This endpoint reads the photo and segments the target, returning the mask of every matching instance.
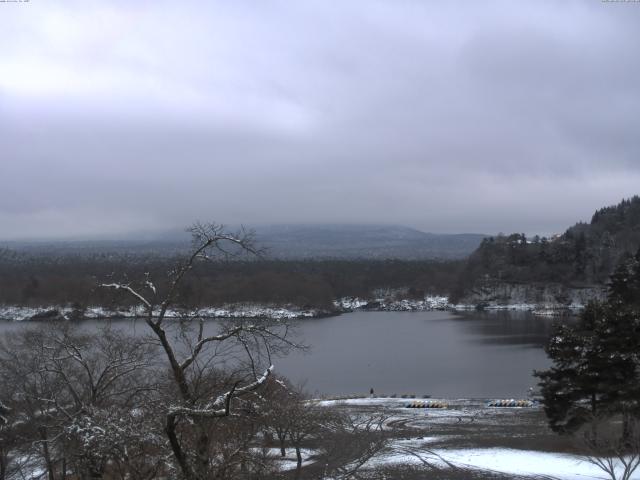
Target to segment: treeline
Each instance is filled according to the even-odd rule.
[[[576,287],[605,283],[620,259],[640,248],[640,197],[636,196],[617,205],[597,210],[589,223],[578,223],[559,236],[550,238],[538,237],[527,238],[524,234],[500,235],[484,239],[478,249],[466,260],[295,260],[251,259],[228,262],[203,262],[193,266],[193,275],[181,285],[177,299],[179,304],[191,306],[214,306],[230,303],[294,304],[303,307],[330,308],[334,299],[349,296],[374,298],[380,289],[403,289],[401,296],[420,298],[427,294],[451,295],[454,302],[479,283],[486,280],[512,283],[555,283]],[[81,252],[73,254],[38,253],[0,249],[0,304],[29,306],[73,304],[83,307],[91,305],[126,306],[122,297],[99,287],[100,283],[146,279],[146,274],[161,289],[166,288],[168,274],[180,260],[179,255],[167,256],[157,254]]]
[[[469,257],[454,291],[454,296],[460,296],[480,280],[489,279],[513,283],[560,283],[567,286],[578,286],[605,283],[620,259],[626,254],[634,253],[640,245],[640,197],[636,196],[626,199],[614,206],[606,207],[595,212],[590,223],[579,223],[571,227],[563,234],[552,238],[536,237],[528,238],[523,234],[501,235],[484,239],[478,249]]]
[[[191,306],[215,306],[227,303],[253,303],[292,304],[305,307],[330,308],[334,299],[346,296],[373,297],[379,289],[404,289],[403,295],[419,298],[427,294],[447,294],[458,280],[463,261],[345,260],[311,260],[299,261],[247,260],[228,262],[201,262],[194,266],[190,276],[181,284],[176,303]],[[166,290],[168,274],[179,261],[178,257],[126,255],[65,256],[59,257],[33,256],[6,250],[0,253],[0,304],[33,306],[46,305],[75,305],[82,307],[97,305],[117,307],[128,305],[129,300],[108,289],[100,288],[100,284],[116,281],[125,283],[150,278],[160,290]]]

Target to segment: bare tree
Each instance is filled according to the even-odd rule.
[[[295,345],[288,338],[288,326],[279,322],[225,322],[215,334],[206,334],[204,319],[192,315],[188,322],[167,322],[167,316],[175,302],[182,282],[198,261],[213,261],[260,253],[255,247],[253,233],[242,230],[235,234],[228,233],[222,225],[197,223],[190,229],[193,239],[192,253],[169,274],[170,279],[166,291],[160,292],[149,276],[134,284],[130,282],[108,283],[102,286],[124,292],[137,301],[144,311],[145,321],[161,347],[168,365],[176,399],[164,406],[165,432],[180,474],[187,480],[201,480],[230,475],[228,465],[214,449],[214,437],[225,429],[219,427],[219,419],[240,417],[244,410],[250,409],[252,393],[264,384],[273,371],[271,356],[275,352]],[[232,359],[234,373],[227,385],[213,381],[212,374],[222,369]]]
[[[581,437],[581,445],[587,449],[586,459],[601,469],[612,480],[629,480],[640,465],[640,419],[627,417],[624,422],[616,422],[610,417],[594,419],[586,425]]]
[[[227,234],[221,226],[197,224],[191,230],[194,240],[192,253],[171,271],[158,289],[149,274],[138,280],[106,283],[107,288],[124,293],[141,307],[149,333],[143,337],[108,327],[90,335],[72,324],[55,322],[42,328],[28,328],[0,343],[0,479],[27,477],[35,470],[44,471],[48,480],[81,479],[148,479],[163,477],[197,480],[213,478],[262,478],[274,472],[274,463],[268,454],[255,447],[262,442],[263,418],[269,406],[258,390],[267,382],[273,369],[272,356],[298,346],[290,340],[289,325],[278,321],[228,321],[209,324],[192,312],[179,311],[183,318],[176,319],[182,283],[197,262],[259,253],[253,246],[251,234],[242,231],[235,235]]]
[[[391,432],[384,426],[390,416],[385,412],[366,413],[351,415],[347,413],[340,414],[333,410],[331,418],[324,421],[324,430],[319,461],[325,465],[323,476],[327,476],[341,480],[347,480],[360,478],[361,471],[365,469],[370,461],[387,450],[390,444]]]
[[[296,410],[299,399],[294,390],[293,386],[287,383],[286,379],[277,377],[273,374],[266,383],[265,388],[262,394],[263,401],[261,407],[263,414],[262,419],[265,427],[269,432],[274,434],[277,439],[281,457],[286,457],[286,448],[292,426],[291,416],[291,412]]]
[[[48,480],[65,479],[69,468],[82,478],[101,478],[108,464],[122,457],[121,450],[135,451],[145,442],[139,442],[141,435],[116,435],[134,426],[135,409],[156,388],[149,379],[153,347],[142,338],[133,338],[121,332],[105,327],[96,335],[84,334],[68,324],[54,324],[43,328],[27,330],[8,337],[0,347],[0,380],[4,388],[11,386],[9,398],[13,405],[11,428],[19,429],[22,440],[21,458],[28,454],[40,460],[39,464],[47,473]],[[144,436],[146,442],[153,433]],[[144,463],[151,463],[148,457]]]
[[[302,454],[302,449],[308,439],[312,438],[316,438],[322,434],[328,424],[330,423],[331,411],[320,406],[315,401],[304,401],[303,394],[297,393],[297,401],[293,405],[289,414],[290,422],[289,436],[296,453],[296,476],[298,479],[301,473],[303,459]]]
[[[18,444],[18,440],[13,426],[12,411],[13,409],[3,403],[0,397],[0,480],[8,479],[10,474],[10,469],[12,466],[12,455]]]

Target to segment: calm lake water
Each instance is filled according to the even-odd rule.
[[[378,393],[429,395],[436,397],[513,397],[525,396],[529,387],[535,386],[536,380],[532,375],[532,370],[547,368],[549,362],[542,348],[550,332],[552,321],[536,317],[527,312],[505,312],[457,314],[437,312],[356,312],[340,316],[305,322],[301,325],[301,332],[311,347],[309,354],[295,353],[281,359],[277,367],[279,372],[293,379],[308,379],[307,389],[328,393],[367,393],[371,387]]]
[[[431,395],[435,397],[524,397],[529,387],[535,386],[536,380],[532,375],[533,369],[545,369],[549,364],[542,347],[550,332],[552,320],[533,316],[527,312],[456,313],[437,312],[354,312],[335,317],[305,320],[298,323],[297,337],[311,348],[308,352],[294,352],[275,361],[276,372],[298,382],[306,382],[306,388],[313,392],[332,394],[368,393],[370,388],[381,394],[400,394]],[[120,320],[111,323],[137,333],[146,332],[146,327],[142,321]],[[25,328],[25,324],[1,322],[0,333]],[[98,321],[83,322],[84,328],[96,328]]]

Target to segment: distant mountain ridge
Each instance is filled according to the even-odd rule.
[[[308,259],[394,259],[412,260],[435,259],[463,259],[473,252],[488,235],[480,234],[436,234],[423,232],[409,227],[389,225],[317,224],[300,225],[282,224],[255,227],[256,241],[259,247],[263,248],[268,258],[289,260]],[[81,255],[90,256],[102,254],[131,255],[159,255],[164,256],[182,253],[190,246],[190,237],[186,232],[175,230],[161,233],[146,234],[139,239],[113,240],[19,242],[0,242],[0,246],[34,254]]]
[[[455,234],[442,234],[426,233],[409,227],[390,225],[313,225],[297,225],[282,224],[255,227],[257,245],[266,251],[267,257],[275,259],[394,259],[411,260],[442,259],[463,259],[476,249],[487,235],[471,233]],[[124,240],[27,241],[23,242],[14,241],[0,242],[0,246],[36,255],[76,255],[91,256],[103,254],[128,255],[152,255],[169,256],[185,252],[190,247],[190,237],[186,232],[178,230],[152,234],[146,233],[138,239],[132,236]]]
[[[477,248],[486,235],[478,234],[433,234],[402,226],[374,225],[275,225],[256,229],[258,242],[266,247],[271,256],[284,259],[301,258],[360,258],[383,259],[387,258],[410,259],[458,259],[466,257]]]

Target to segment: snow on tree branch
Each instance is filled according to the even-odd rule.
[[[268,378],[273,372],[274,366],[272,365],[266,369],[262,376],[258,378],[253,382],[237,389],[235,385],[232,389],[220,395],[212,402],[203,408],[192,408],[180,406],[169,407],[169,415],[183,415],[191,417],[201,417],[210,418],[228,416],[230,412],[230,399],[237,397],[255,390],[266,382]]]
[[[111,288],[117,290],[123,290],[127,292],[136,298],[146,306],[150,310],[152,309],[152,305],[144,296],[133,289],[130,285],[126,284],[112,283],[102,284],[99,286],[106,288]]]

